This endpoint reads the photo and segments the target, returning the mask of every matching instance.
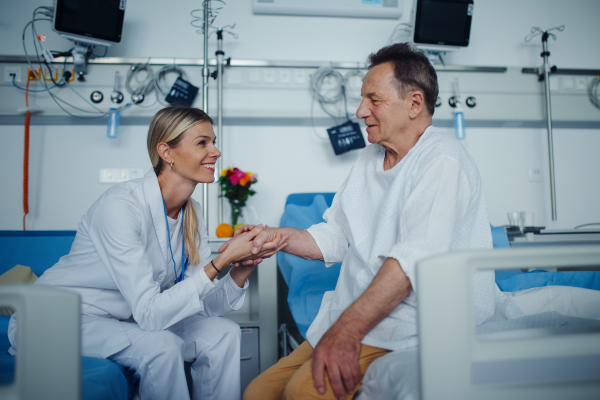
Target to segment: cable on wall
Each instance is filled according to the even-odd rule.
[[[27,230],[26,229],[26,217],[29,212],[28,195],[29,171],[29,148],[30,128],[31,112],[28,108],[25,115],[24,138],[24,150],[23,173],[23,231]],[[29,108],[28,99],[29,84],[30,82],[29,76],[27,76],[27,82],[25,92],[25,97],[26,107]]]
[[[332,67],[322,67],[312,74],[310,82],[310,92],[313,99],[318,102],[325,113],[335,120],[339,118],[339,108],[337,112],[329,110],[329,107],[337,104],[344,99],[345,85],[345,81],[343,75]]]
[[[361,92],[362,84],[365,74],[358,68],[346,73],[344,77],[346,90],[345,92],[348,99],[355,102],[361,102],[362,100]],[[359,87],[355,87],[352,82],[355,81],[360,81]],[[353,79],[357,77],[359,79]]]
[[[179,66],[175,64],[165,66],[158,70],[155,77],[154,81],[154,85],[156,92],[157,97],[159,102],[164,105],[170,105],[164,99],[170,91],[170,87],[166,86],[165,80],[165,76],[170,73],[176,73],[178,76],[180,78],[187,81],[187,76],[184,70]]]
[[[135,103],[141,102],[145,96],[152,92],[155,86],[154,79],[154,73],[149,63],[139,63],[131,66],[127,74],[125,84],[127,90],[132,96],[132,101]]]

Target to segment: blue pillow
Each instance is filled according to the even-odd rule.
[[[600,272],[596,271],[562,271],[552,272],[537,270],[530,272],[517,274],[507,279],[496,282],[501,291],[510,292],[524,290],[536,287],[549,286],[568,286],[584,288],[596,290],[600,290]]]
[[[306,206],[291,204],[286,205],[285,210],[280,222],[280,227],[290,227],[298,229],[306,229],[313,225],[324,221],[322,216],[328,207],[326,200],[322,195],[316,195],[310,205]]]

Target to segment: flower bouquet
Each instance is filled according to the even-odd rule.
[[[238,223],[238,219],[242,213],[242,209],[246,204],[248,198],[256,193],[255,191],[250,189],[253,184],[257,183],[257,174],[243,171],[237,168],[222,169],[219,181],[221,192],[220,197],[226,197],[229,201],[231,208],[232,226],[235,227]]]

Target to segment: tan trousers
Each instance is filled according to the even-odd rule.
[[[283,358],[252,381],[245,391],[243,400],[316,399],[336,399],[327,375],[325,380],[326,390],[324,394],[319,394],[315,388],[312,373],[312,362],[311,355],[315,349],[305,340],[297,349],[288,356]],[[389,350],[368,346],[363,344],[359,355],[360,375],[361,382],[368,366],[376,359],[388,353]],[[359,381],[352,394],[345,395],[347,400],[351,399],[360,386]]]

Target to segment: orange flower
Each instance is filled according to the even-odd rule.
[[[245,186],[251,179],[253,174],[251,173],[246,173],[245,176],[240,179],[240,181],[239,181],[242,186]]]

